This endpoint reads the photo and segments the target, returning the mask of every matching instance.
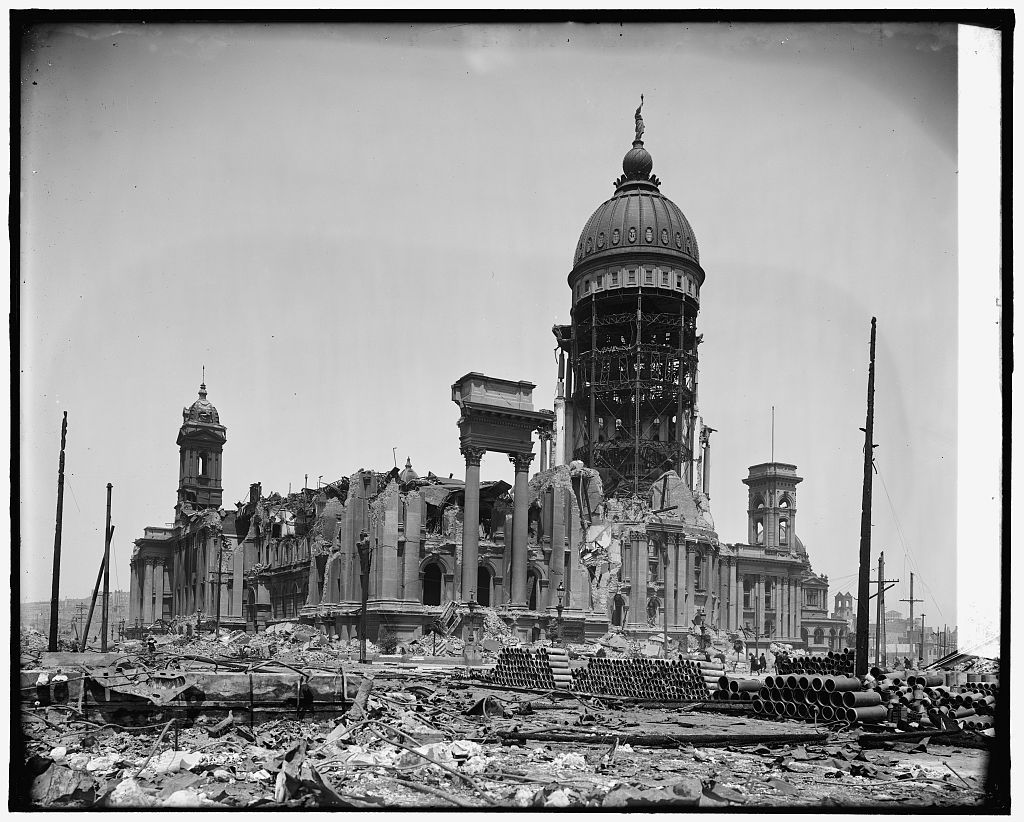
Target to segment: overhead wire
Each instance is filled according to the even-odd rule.
[[[904,550],[905,568],[908,557],[915,573],[926,590],[940,617],[945,617],[934,595],[920,571],[919,565],[909,544],[906,540],[897,514],[882,473],[878,467],[876,458],[873,462],[875,471],[879,477],[896,527],[897,535]]]

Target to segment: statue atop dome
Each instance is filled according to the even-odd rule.
[[[635,115],[635,142],[642,142],[642,136],[645,129],[641,111],[644,98],[643,94],[641,94],[641,103],[636,110]]]

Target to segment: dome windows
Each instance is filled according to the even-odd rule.
[[[612,233],[612,245],[618,245],[620,240],[620,232],[618,228],[615,228]]]
[[[649,244],[653,242],[654,236],[654,232],[652,226],[647,226],[644,237],[646,242]]]
[[[661,241],[662,245],[668,245],[669,241],[669,234],[667,229],[663,228],[661,232]]]
[[[604,232],[599,232],[597,239],[597,248],[600,249],[604,247],[605,243],[605,236]]]
[[[628,231],[628,243],[635,244],[637,240],[637,231],[636,227],[630,227]]]

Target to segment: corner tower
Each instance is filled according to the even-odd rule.
[[[220,424],[218,411],[207,399],[206,382],[200,384],[197,400],[190,406],[183,409],[183,422],[176,439],[180,449],[179,485],[175,513],[175,521],[178,525],[182,518],[182,509],[186,504],[196,509],[220,508],[222,504],[222,452],[226,439],[226,427]]]
[[[742,481],[748,488],[748,544],[763,547],[769,550],[799,554],[806,553],[801,542],[796,537],[795,522],[797,509],[796,504],[796,487],[803,479],[796,474],[796,466],[777,462],[770,462],[749,467],[749,476]]]
[[[643,495],[664,471],[675,470],[693,487],[697,391],[697,344],[696,327],[700,290],[705,278],[694,233],[682,211],[660,192],[660,180],[652,174],[653,159],[643,145],[642,101],[635,114],[636,136],[622,163],[623,173],[615,182],[615,194],[597,208],[582,230],[568,279],[572,294],[571,325],[554,327],[563,360],[569,358],[565,376],[565,435],[558,452],[567,461],[578,459],[600,472],[606,494],[617,496]]]

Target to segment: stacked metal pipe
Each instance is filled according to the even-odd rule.
[[[507,647],[500,651],[495,666],[490,675],[490,681],[496,684],[512,687],[543,689],[554,689],[558,687],[545,648],[534,651],[520,647]],[[566,655],[566,669],[568,669],[568,659]],[[563,668],[559,665],[560,675]],[[543,657],[540,651],[545,651]]]
[[[585,667],[573,670],[573,689],[587,693],[665,701],[702,701],[708,699],[709,689],[701,666],[709,664],[686,659],[671,660],[640,658],[617,659],[591,658]],[[714,683],[717,688],[717,677]]]
[[[872,690],[864,690],[860,679],[851,676],[782,674],[768,676],[751,700],[754,713],[768,718],[795,719],[814,721],[880,722],[886,720],[889,710],[883,703],[882,694]],[[742,693],[752,693],[752,685],[742,685],[738,683],[752,683],[757,680],[736,680],[727,684],[731,692],[735,683],[737,699],[743,699]]]
[[[880,694],[882,701],[890,710],[892,720],[899,722],[912,722],[941,729],[957,728],[975,730],[992,727],[999,688],[997,682],[974,682],[959,686],[946,684],[947,676],[946,672],[918,671],[884,671],[874,667],[871,672],[876,681],[874,688]]]
[[[839,652],[828,651],[825,655],[806,655],[787,658],[779,656],[776,660],[776,669],[778,674],[819,674],[837,676],[852,676],[854,671],[854,664],[855,652],[849,648]]]
[[[569,690],[572,686],[572,677],[568,653],[564,648],[553,646],[549,648],[542,648],[538,651],[538,655],[541,660],[545,661],[550,671],[555,687],[561,690]]]

